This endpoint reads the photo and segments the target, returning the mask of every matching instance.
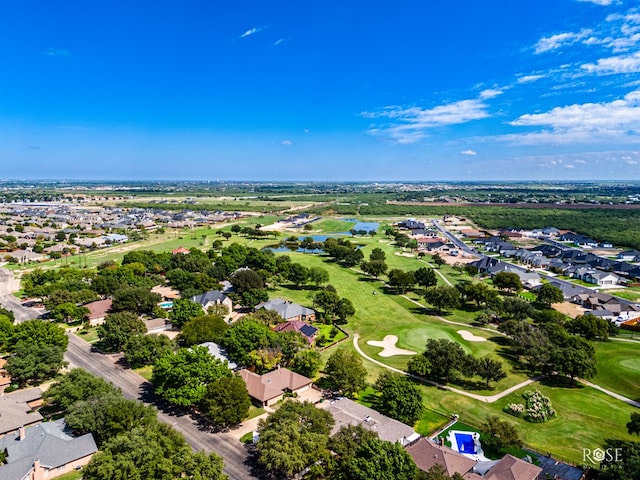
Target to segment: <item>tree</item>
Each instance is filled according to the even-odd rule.
[[[373,262],[374,261],[385,261],[386,259],[386,255],[384,251],[380,248],[378,247],[374,247],[376,248],[373,248],[369,256],[369,260]]]
[[[481,429],[483,434],[482,439],[482,446],[486,447],[485,451],[489,451],[499,455],[500,450],[512,447],[521,447],[522,443],[515,428],[509,423],[496,416],[489,416],[486,422],[482,424]]]
[[[85,307],[81,307],[77,306],[73,303],[68,302],[60,304],[53,308],[50,312],[51,316],[56,320],[60,322],[68,322],[78,321],[82,320],[85,316],[89,314],[89,309]]]
[[[597,372],[596,368],[595,351],[592,345],[587,341],[579,337],[571,335],[564,344],[555,349],[552,356],[551,362],[558,373],[569,376],[572,380],[577,377],[584,378],[591,378],[595,376]]]
[[[302,402],[287,401],[266,418],[259,421],[258,428],[260,437],[257,445],[258,463],[270,471],[287,477],[299,472],[310,466],[329,458],[329,453],[327,449],[329,434],[334,423],[334,419],[328,411],[319,409],[309,402]]]
[[[416,282],[412,272],[406,272],[402,270],[398,269],[391,269],[388,274],[389,281],[389,285],[398,291],[404,293],[413,286]]]
[[[98,326],[97,333],[100,344],[100,348],[108,352],[119,352],[130,338],[136,335],[142,335],[146,334],[146,327],[143,321],[139,319],[136,314],[129,312],[120,312],[106,315],[104,324]]]
[[[245,291],[264,288],[264,283],[262,277],[254,271],[248,268],[244,268],[238,270],[231,275],[230,279],[229,279],[235,290],[237,292],[241,294]]]
[[[435,272],[432,268],[425,267],[421,267],[414,271],[413,273],[416,283],[420,286],[424,288],[437,285],[437,278]]]
[[[431,365],[428,359],[422,354],[417,354],[410,359],[407,364],[407,371],[414,375],[425,377],[429,376],[431,369]]]
[[[92,396],[85,400],[76,401],[69,407],[66,417],[66,422],[76,435],[83,435],[87,433],[92,433],[99,447],[111,438],[123,433],[129,432],[136,427],[152,425],[156,422],[157,414],[154,408],[134,400],[125,399],[118,391],[117,393],[105,393],[99,396]]]
[[[62,377],[45,392],[43,396],[44,399],[55,404],[66,411],[71,405],[78,401],[110,394],[118,394],[119,390],[110,383],[94,375],[83,369],[75,368]]]
[[[496,274],[493,278],[493,284],[498,288],[502,290],[513,292],[518,292],[522,290],[523,286],[520,278],[517,273],[513,272],[505,271],[501,271]]]
[[[398,443],[393,443],[381,440],[375,434],[371,435],[363,434],[357,443],[348,440],[352,445],[348,454],[338,456],[332,477],[336,479],[363,480],[415,480],[417,473],[417,467],[408,452]]]
[[[592,314],[588,313],[579,316],[566,322],[565,325],[566,329],[570,332],[582,336],[588,340],[594,340],[598,338],[602,340],[607,340],[609,332],[609,324],[610,322],[605,319],[597,317]]]
[[[7,361],[5,368],[7,372],[12,377],[12,381],[18,382],[22,387],[29,383],[38,384],[47,379],[54,377],[57,373],[66,363],[63,359],[64,352],[59,346],[43,344],[31,343],[21,340],[12,348],[12,354]]]
[[[207,455],[203,452],[194,453],[181,435],[167,425],[158,423],[149,427],[135,427],[129,433],[110,438],[84,469],[82,475],[85,480],[103,480],[107,478],[116,480],[133,479],[146,479],[169,480],[180,478],[195,480],[223,480],[229,478],[222,472],[223,464],[222,459],[214,454]]]
[[[191,319],[184,325],[178,339],[186,346],[190,346],[206,342],[218,342],[225,332],[229,327],[222,316],[216,315],[202,315]]]
[[[203,309],[201,305],[187,298],[180,298],[174,300],[172,309],[169,313],[169,318],[176,327],[180,328],[192,319],[203,315]]]
[[[205,347],[196,346],[189,349],[183,348],[179,349],[175,352],[169,352],[158,359],[153,368],[152,381],[157,394],[175,405],[184,406],[191,406],[200,402],[205,397],[207,384],[225,376],[231,376],[231,372],[228,368],[226,363],[211,356]]]
[[[157,334],[143,335],[139,334],[131,336],[123,347],[124,357],[131,368],[138,368],[149,365],[153,365],[159,358],[168,352],[172,351],[174,347],[174,342],[165,335]]]
[[[502,310],[506,315],[508,317],[517,320],[523,320],[532,315],[534,310],[530,303],[520,298],[516,297],[506,297],[503,301],[502,306]]]
[[[339,306],[340,298],[336,292],[326,289],[317,292],[314,297],[314,305],[316,305],[324,311],[324,315],[331,323],[336,316]]]
[[[440,464],[436,464],[426,472],[420,471],[417,476],[415,480],[463,480],[463,476],[456,472],[452,477],[448,475],[445,466]]]
[[[353,316],[356,312],[354,307],[351,301],[347,298],[341,298],[338,303],[336,311],[336,314],[341,324],[347,323],[346,322],[347,317]]]
[[[490,389],[490,381],[498,381],[506,377],[506,374],[502,367],[502,363],[489,357],[484,357],[475,361],[475,373],[486,382],[486,388]]]
[[[427,287],[424,292],[424,298],[426,302],[432,305],[440,312],[450,309],[457,308],[460,304],[460,294],[456,288],[443,285]]]
[[[597,478],[600,480],[637,480],[640,476],[640,442],[633,442],[621,440],[610,439],[605,442],[603,452],[616,452],[609,458],[605,457],[601,463]]]
[[[437,253],[433,255],[432,256],[432,261],[436,264],[439,269],[441,266],[446,264],[446,260],[445,260],[440,256],[441,255]]]
[[[629,434],[633,434],[640,435],[640,413],[637,413],[633,412],[630,417],[630,421],[626,424],[626,428],[627,428]]]
[[[111,309],[114,312],[121,312],[125,311],[138,313],[138,315],[151,314],[154,308],[161,300],[161,295],[151,292],[147,287],[123,287],[115,292]]]
[[[376,278],[383,274],[387,271],[388,267],[384,261],[380,260],[373,260],[371,261],[365,261],[361,262],[360,267],[363,272]]]
[[[423,399],[420,390],[407,377],[396,374],[385,372],[380,376],[376,382],[375,387],[380,393],[377,403],[377,410],[384,414],[409,425],[413,425],[421,416],[423,409]]]
[[[9,341],[10,345],[15,345],[21,342],[28,344],[42,346],[46,345],[51,346],[58,346],[63,352],[67,349],[68,339],[64,330],[53,323],[38,319],[26,321],[18,324],[13,328],[13,332]]]
[[[357,392],[364,388],[367,372],[360,357],[356,353],[346,350],[338,350],[331,355],[327,361],[325,368],[325,372],[328,383],[335,389],[340,391],[346,395],[351,396]]]
[[[308,280],[312,283],[317,287],[324,283],[327,283],[329,280],[329,274],[327,270],[320,267],[311,267],[309,270],[309,276]]]
[[[554,285],[548,283],[544,283],[537,291],[537,301],[549,308],[554,303],[559,303],[564,301],[564,296],[562,290]]]
[[[246,316],[235,324],[224,333],[220,340],[220,342],[225,348],[230,358],[236,362],[243,365],[251,365],[251,360],[249,357],[249,353],[254,350],[269,348],[273,345],[276,334],[266,325],[259,320],[251,316]]]
[[[200,404],[203,413],[216,424],[222,427],[227,427],[239,424],[248,414],[251,402],[246,386],[242,378],[235,376],[229,377],[222,377],[210,383],[207,387],[206,393]]]
[[[259,304],[269,300],[268,292],[264,289],[251,289],[241,292],[241,302],[244,307],[250,308],[254,308]]]
[[[461,368],[466,355],[463,349],[458,343],[445,339],[428,339],[425,351],[423,354],[429,362],[430,368],[430,377],[449,381],[453,378],[453,374]]]
[[[299,374],[309,378],[314,378],[319,370],[322,364],[320,353],[316,350],[309,349],[305,349],[298,352],[295,356],[289,368],[291,370]]]

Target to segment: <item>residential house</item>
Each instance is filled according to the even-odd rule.
[[[441,446],[422,437],[407,446],[406,449],[420,470],[428,471],[436,465],[444,467],[446,474],[452,477],[456,473],[462,476],[464,480],[542,480],[544,477],[542,468],[508,454],[498,461],[476,461],[445,446]]]
[[[276,312],[284,319],[288,321],[302,321],[313,322],[316,318],[316,312],[313,310],[292,302],[282,299],[277,298],[269,301],[258,304],[255,308],[256,311],[264,308],[264,309]]]
[[[216,343],[212,342],[205,342],[198,345],[199,346],[207,348],[210,355],[215,358],[219,360],[227,363],[229,369],[234,370],[238,369],[238,365],[230,359],[225,349],[221,346]]]
[[[91,433],[78,437],[73,437],[66,431],[64,419],[60,419],[55,421],[43,423],[29,427],[21,427],[18,431],[0,438],[0,451],[6,452],[5,465],[0,465],[0,478],[15,480],[39,480],[47,478],[54,478],[81,468],[89,462],[98,449]]]
[[[106,315],[110,311],[112,304],[112,299],[106,299],[92,302],[84,305],[89,311],[89,313],[86,318],[87,318],[91,326],[96,326],[104,323]]]
[[[41,403],[42,391],[38,388],[29,388],[31,389],[20,390],[0,396],[0,437],[12,432],[17,431],[20,427],[34,424],[42,421],[43,417],[36,409]]]
[[[193,296],[191,299],[194,302],[200,304],[205,312],[211,307],[215,305],[222,305],[227,308],[229,315],[233,309],[233,304],[231,299],[226,295],[220,291],[214,290],[200,295]]]
[[[351,425],[353,426],[360,425],[369,430],[376,432],[382,440],[394,443],[399,441],[402,445],[406,445],[418,439],[419,435],[415,433],[412,427],[384,415],[372,409],[344,397],[340,397],[337,399],[321,402],[317,406],[330,412],[335,421],[331,435],[335,434],[341,427]]]
[[[617,259],[627,261],[640,261],[640,251],[636,250],[627,250],[619,253],[616,256]]]
[[[565,242],[571,242],[579,246],[590,248],[594,248],[599,246],[599,242],[588,237],[583,235],[572,233],[574,232],[570,232],[560,235],[559,240]]]
[[[172,323],[166,318],[155,318],[151,319],[143,320],[148,334],[156,334],[161,333],[165,331],[171,330],[173,327]]]
[[[542,284],[541,276],[538,273],[525,270],[504,262],[500,262],[487,270],[492,277],[501,272],[506,272],[515,273],[519,278],[523,286],[528,289],[534,288]]]
[[[277,369],[262,375],[258,375],[246,369],[240,370],[239,374],[245,383],[250,396],[259,406],[270,406],[282,399],[285,393],[301,393],[311,388],[312,384],[312,380],[296,373],[285,368],[277,368]]]
[[[181,246],[171,251],[172,255],[183,254],[189,254],[190,252],[190,250],[184,247]]]
[[[152,293],[156,293],[160,295],[164,301],[171,301],[180,298],[180,292],[168,286],[156,285],[151,290]]]
[[[463,475],[468,472],[476,465],[476,461],[447,447],[441,446],[421,436],[417,440],[406,446],[406,449],[420,470],[427,472],[436,465],[441,465],[448,476],[453,477],[456,473]]]
[[[293,331],[297,332],[304,337],[308,344],[312,344],[315,340],[318,330],[318,328],[312,326],[305,322],[301,321],[286,321],[279,324],[273,330],[277,332],[282,332]]]
[[[418,221],[414,219],[408,219],[398,223],[397,225],[399,228],[411,230],[422,230],[426,228],[426,227],[425,223]]]

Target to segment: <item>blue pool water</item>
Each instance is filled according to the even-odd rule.
[[[454,433],[455,437],[458,448],[459,453],[475,454],[477,453],[474,441],[472,435],[470,434]]]
[[[159,306],[164,309],[168,309],[173,307],[173,302],[171,301],[160,302]]]

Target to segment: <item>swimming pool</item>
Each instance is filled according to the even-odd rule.
[[[460,453],[470,454],[474,454],[478,453],[476,449],[476,445],[472,434],[468,433],[456,433],[454,434],[458,449]]]
[[[162,302],[157,305],[161,308],[165,309],[169,309],[173,307],[173,302],[171,301],[164,301],[166,302]]]

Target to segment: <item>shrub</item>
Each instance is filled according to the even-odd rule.
[[[537,391],[527,391],[522,395],[527,404],[509,404],[502,410],[514,416],[523,418],[527,421],[534,423],[543,423],[555,416],[556,413],[552,406],[550,399],[541,394],[541,392],[536,390]]]

